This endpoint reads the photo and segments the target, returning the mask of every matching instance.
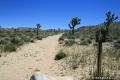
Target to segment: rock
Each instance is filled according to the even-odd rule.
[[[41,72],[36,72],[31,76],[30,80],[73,80],[72,77],[66,76],[61,77],[59,76],[49,76]]]

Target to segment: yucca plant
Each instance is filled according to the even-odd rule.
[[[105,23],[104,21],[105,28],[106,26],[106,31],[107,37],[108,39],[109,30],[110,24],[117,20],[118,18],[119,17],[114,15],[116,14],[114,14],[110,11],[109,10],[106,14],[107,17]]]
[[[39,34],[39,28],[42,26],[40,24],[36,24],[37,28],[37,37]]]
[[[75,26],[80,24],[80,19],[77,17],[74,18],[70,21],[69,28],[72,29],[72,35],[74,35]]]

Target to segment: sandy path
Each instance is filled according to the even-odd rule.
[[[40,41],[37,41],[34,43],[27,44],[21,47],[21,49],[16,52],[11,53],[5,57],[1,57],[0,60],[0,80],[29,80],[29,79],[31,75],[35,70],[39,70],[50,75],[56,75],[60,73],[58,73],[59,71],[58,66],[54,59],[54,57],[56,53],[59,49],[58,42],[58,38],[61,36],[59,35],[54,35],[56,36],[51,36],[44,39]]]

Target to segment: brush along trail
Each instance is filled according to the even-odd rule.
[[[58,40],[61,35],[53,35],[55,36],[50,36],[46,38],[45,38],[42,40],[35,41],[35,43],[32,43],[26,44],[20,47],[16,52],[8,53],[3,53],[5,54],[9,54],[5,57],[3,56],[1,57],[0,58],[0,80],[30,80],[30,77],[34,71],[40,71],[49,75],[59,75],[60,73],[60,71],[56,62],[54,59],[54,58],[56,54],[59,49]]]

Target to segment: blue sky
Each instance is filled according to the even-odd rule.
[[[36,23],[40,23],[42,25],[42,29],[53,28],[68,28],[68,24],[71,18],[75,17],[79,17],[81,20],[81,24],[77,27],[85,25],[95,25],[101,23],[105,20],[105,13],[110,10],[120,17],[120,0],[0,0],[0,25],[3,27],[35,27],[35,26]]]

